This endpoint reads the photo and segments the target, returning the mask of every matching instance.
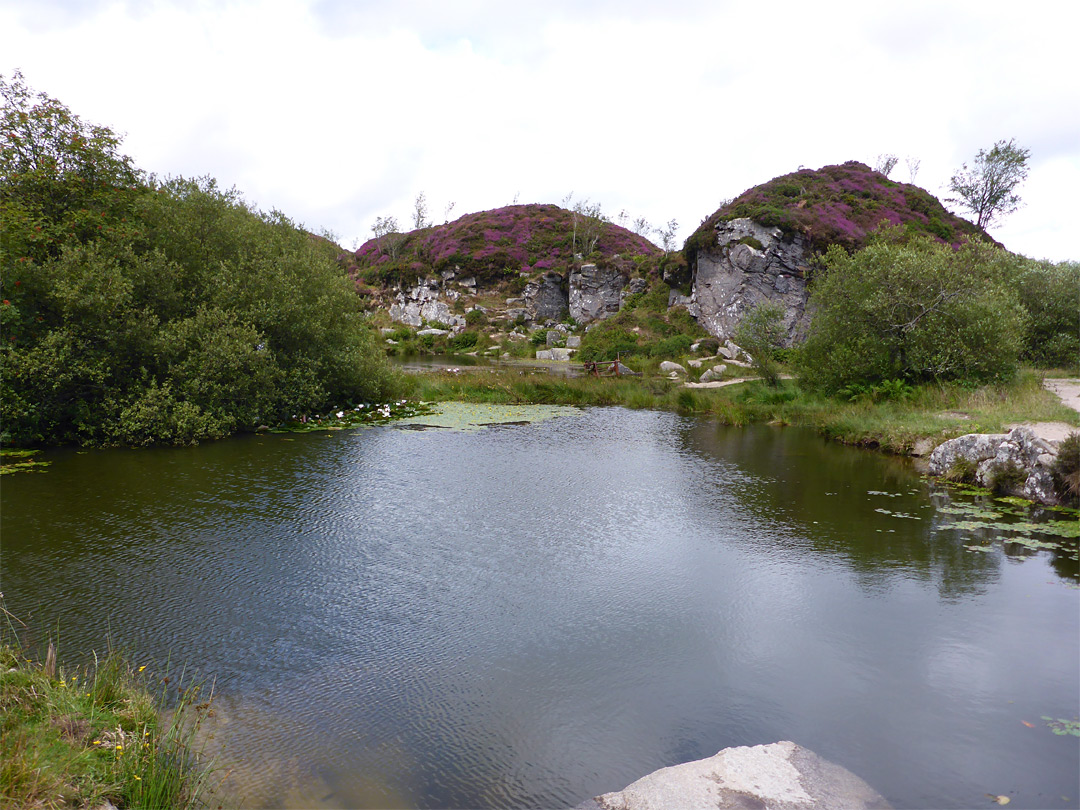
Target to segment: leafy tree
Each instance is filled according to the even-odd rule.
[[[750,354],[753,366],[770,386],[777,386],[779,382],[779,371],[776,361],[776,353],[782,347],[786,332],[783,323],[784,308],[772,302],[761,302],[743,317],[735,333],[735,341]]]
[[[363,320],[357,295],[319,241],[278,213],[265,214],[249,208],[235,191],[220,191],[212,180],[146,180],[118,150],[119,138],[105,128],[87,126],[55,99],[29,93],[19,76],[2,84],[5,106],[0,121],[5,138],[0,144],[0,203],[3,220],[0,409],[1,441],[17,443],[144,444],[158,441],[184,443],[250,429],[295,413],[395,395],[396,383]]]
[[[1030,318],[1023,353],[1025,359],[1046,367],[1074,367],[1080,363],[1080,262],[1054,262],[1029,260],[1015,279],[1020,299]]]
[[[397,259],[397,254],[402,238],[396,217],[390,216],[384,217],[378,216],[372,228],[373,233],[377,241],[381,252],[392,260]]]
[[[1016,211],[1021,206],[1021,199],[1015,192],[1016,187],[1027,177],[1030,151],[1017,145],[1014,139],[997,141],[989,151],[980,149],[976,156],[973,167],[969,169],[966,163],[950,178],[949,189],[955,196],[947,200],[976,215],[976,226],[987,229],[1000,218]]]
[[[1027,318],[1011,282],[1025,260],[981,242],[970,242],[957,251],[926,236],[915,236],[906,241],[901,230],[892,228],[875,237],[865,249],[850,255],[836,245],[826,253],[826,268],[816,276],[810,305],[814,311],[809,337],[799,352],[800,373],[804,386],[832,392],[849,385],[873,385],[886,380],[923,381],[939,379],[986,381],[1007,378],[1015,372]]]

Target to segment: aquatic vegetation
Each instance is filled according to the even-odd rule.
[[[428,414],[434,412],[434,406],[424,402],[403,400],[380,404],[364,403],[349,407],[333,408],[325,414],[293,416],[290,420],[269,429],[269,433],[306,433],[330,430],[338,430],[371,426]]]
[[[571,406],[551,405],[513,405],[490,403],[442,402],[426,413],[404,418],[395,423],[395,427],[407,429],[447,429],[459,431],[471,431],[493,426],[522,426],[554,418],[581,414],[580,409]]]
[[[1041,718],[1055,735],[1063,736],[1068,735],[1080,737],[1080,718],[1072,720],[1042,716]]]
[[[4,448],[0,450],[0,475],[24,472],[42,472],[52,463],[49,461],[41,461],[33,458],[40,450]]]

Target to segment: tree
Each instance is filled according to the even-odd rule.
[[[950,178],[949,189],[955,196],[947,199],[976,215],[976,226],[987,230],[999,218],[1015,212],[1021,206],[1021,198],[1013,191],[1027,176],[1030,151],[1017,145],[1014,139],[997,141],[989,151],[979,149],[973,167],[969,169],[966,163]]]
[[[909,183],[914,184],[921,165],[921,159],[914,156],[908,156],[905,161],[909,174]]]
[[[898,163],[898,159],[895,154],[887,153],[883,153],[878,155],[874,169],[887,177]]]
[[[396,217],[390,216],[383,217],[379,216],[372,228],[376,240],[381,252],[392,260],[397,259],[397,252],[401,239],[398,223]]]
[[[873,385],[887,381],[967,380],[981,382],[1005,379],[1014,374],[1028,319],[1013,284],[1025,260],[982,242],[971,242],[956,250],[925,235],[905,239],[902,229],[881,231],[865,249],[851,255],[835,244],[827,251],[825,270],[817,272],[809,306],[814,312],[809,335],[798,354],[802,384],[831,393],[850,385]]]
[[[753,366],[770,386],[775,387],[779,385],[779,372],[776,361],[776,353],[782,346],[786,333],[783,321],[784,310],[778,303],[762,301],[744,315],[736,330],[735,341],[750,354]]]
[[[677,220],[673,218],[662,228],[656,228],[655,231],[659,236],[661,241],[661,246],[664,251],[669,253],[675,250],[676,241],[676,237],[678,229],[678,224]]]
[[[427,220],[428,211],[426,197],[424,192],[420,191],[417,195],[414,201],[413,216],[413,224],[414,230],[422,229],[430,226],[431,223]]]

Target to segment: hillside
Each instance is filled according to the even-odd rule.
[[[983,230],[947,211],[938,199],[925,190],[914,185],[896,182],[856,160],[815,170],[803,169],[778,177],[745,191],[710,215],[688,239],[684,248],[687,260],[692,264],[698,252],[715,246],[717,224],[745,217],[765,226],[779,228],[787,235],[800,234],[814,251],[823,251],[831,244],[839,244],[851,250],[865,246],[868,236],[884,222],[903,227],[913,233],[929,234],[946,243],[958,245],[967,237],[976,236],[994,242]]]
[[[348,269],[356,281],[377,287],[408,285],[426,276],[450,271],[473,277],[481,287],[547,272],[566,273],[575,262],[575,252],[584,259],[601,263],[616,256],[625,260],[637,257],[659,257],[663,252],[645,238],[615,224],[549,204],[512,205],[470,214],[446,224],[428,227],[406,233],[388,233],[364,243],[352,256]]]

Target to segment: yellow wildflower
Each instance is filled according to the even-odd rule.
[[[146,669],[146,665],[143,665],[138,668],[138,672],[142,672]]]

